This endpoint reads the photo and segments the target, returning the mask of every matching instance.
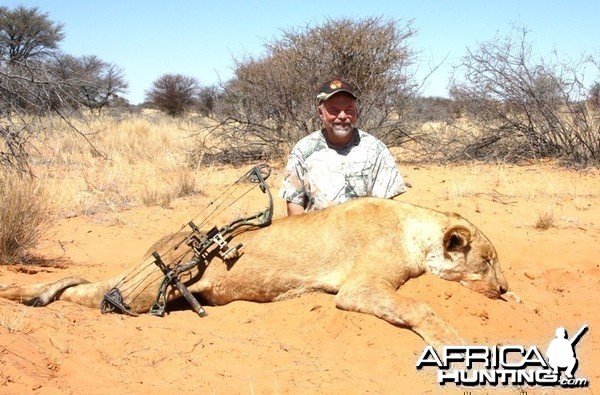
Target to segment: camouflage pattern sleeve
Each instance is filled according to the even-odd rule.
[[[374,168],[372,194],[373,197],[390,198],[406,192],[407,188],[404,181],[397,168],[395,161],[388,148],[384,147],[378,156],[376,164]]]
[[[306,192],[304,186],[303,180],[305,176],[305,171],[301,159],[295,151],[292,151],[288,158],[288,161],[284,173],[282,185],[280,191],[279,196],[289,202],[297,204],[302,206],[306,206]]]

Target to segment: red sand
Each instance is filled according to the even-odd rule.
[[[103,315],[99,311],[60,301],[43,308],[32,308],[0,299],[0,393],[15,394],[99,393],[249,393],[443,393],[464,394],[465,388],[437,385],[434,369],[415,370],[415,363],[425,347],[423,340],[411,331],[395,327],[374,317],[336,310],[332,295],[314,294],[287,301],[265,304],[235,302],[223,307],[207,307],[208,317],[200,318],[186,308],[170,312],[166,317]],[[404,165],[400,169],[413,188],[399,199],[440,210],[458,212],[480,227],[496,246],[511,290],[522,298],[522,304],[488,299],[453,283],[426,276],[411,280],[398,291],[428,303],[438,315],[455,327],[470,344],[492,344],[537,345],[544,353],[558,326],[564,326],[571,335],[585,323],[591,328],[576,346],[579,365],[576,376],[587,378],[591,386],[584,390],[569,390],[569,393],[592,392],[600,383],[600,368],[595,359],[600,347],[598,305],[600,275],[600,171],[571,172],[542,165],[522,167],[497,166],[419,167]],[[118,213],[59,220],[36,253],[48,259],[50,266],[0,266],[0,284],[22,284],[51,281],[70,275],[79,275],[93,281],[105,279],[139,262],[140,257],[160,236],[178,229],[208,203],[206,195],[174,201],[172,209],[140,208]],[[236,179],[245,170],[227,168],[215,172],[203,182],[206,190],[217,191]],[[554,226],[547,230],[536,230],[535,223],[542,212],[554,214]],[[517,393],[520,389],[474,388],[465,389],[473,393]],[[282,172],[276,169],[269,181],[276,196]],[[525,387],[526,394],[562,392],[558,390]],[[276,197],[276,217],[284,214],[284,203]]]

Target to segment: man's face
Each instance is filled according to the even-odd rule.
[[[322,103],[318,106],[318,112],[326,131],[329,142],[335,145],[343,145],[349,142],[352,138],[352,134],[357,118],[357,110],[356,99],[349,94],[342,92],[332,96],[326,101]]]

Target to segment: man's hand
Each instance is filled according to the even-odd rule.
[[[298,204],[287,202],[287,212],[288,216],[303,214],[304,212],[304,207]]]

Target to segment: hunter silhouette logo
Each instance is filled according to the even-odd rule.
[[[576,356],[575,347],[582,337],[588,330],[588,325],[583,325],[570,340],[564,327],[560,327],[555,330],[555,338],[551,340],[544,356],[537,346],[507,345],[489,347],[485,346],[444,346],[440,353],[432,346],[426,346],[416,364],[416,368],[420,370],[424,367],[437,367],[437,380],[440,385],[451,383],[468,386],[502,385],[515,386],[537,386],[571,388],[587,387],[589,383],[586,378],[576,378],[574,375],[579,363]],[[563,371],[566,377],[560,378]]]
[[[562,327],[556,328],[556,336],[550,343],[547,350],[546,355],[548,359],[548,364],[552,367],[554,374],[559,374],[560,370],[565,369],[567,378],[572,379],[575,371],[578,365],[578,361],[575,352],[575,346],[583,334],[588,331],[588,326],[584,325],[571,339],[568,339],[566,330]]]

